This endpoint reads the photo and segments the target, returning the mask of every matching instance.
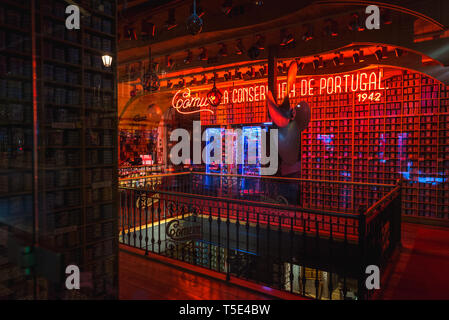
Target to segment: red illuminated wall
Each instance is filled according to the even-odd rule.
[[[318,95],[297,99],[309,102],[312,109],[312,120],[309,127],[302,135],[302,150],[301,173],[302,178],[393,184],[401,177],[406,181],[403,196],[403,214],[447,219],[449,215],[449,199],[443,195],[449,193],[449,185],[447,181],[449,174],[449,89],[430,78],[417,73],[395,69],[384,69],[385,89],[372,91],[381,95],[380,101],[359,101],[359,93],[347,93]],[[314,195],[310,194],[311,200]]]
[[[443,195],[448,194],[449,154],[449,89],[430,78],[418,73],[398,69],[377,67],[338,75],[320,75],[298,78],[290,96],[292,105],[306,100],[312,108],[312,120],[308,128],[302,135],[301,178],[317,180],[332,180],[392,184],[401,178],[405,181],[403,200],[403,212],[408,215],[448,219],[449,215],[449,199]],[[179,91],[173,100],[173,107],[180,111],[197,113],[201,108],[200,116],[203,125],[224,126],[270,122],[265,103],[267,90],[266,82],[260,82],[220,88],[223,94],[222,102],[217,108],[208,104],[205,92],[195,93],[186,88]],[[322,206],[342,205],[350,193],[325,195],[303,190],[304,204]],[[280,77],[278,85],[279,103],[285,93],[285,79]],[[347,201],[348,207],[353,202]]]
[[[291,94],[291,102],[308,101],[312,110],[312,120],[308,128],[302,135],[301,177],[310,179],[349,181],[394,184],[401,176],[405,182],[403,197],[403,212],[407,215],[449,219],[449,209],[449,185],[447,181],[449,173],[449,89],[430,78],[415,72],[389,68],[374,68],[349,74],[382,72],[382,82],[375,90],[357,91],[342,88],[339,92],[328,94],[326,89],[320,91],[320,77],[334,77],[331,81],[335,81],[335,75],[298,78],[295,89],[295,95]],[[228,101],[215,108],[213,113],[201,112],[202,125],[225,125],[249,123],[261,123],[269,121],[264,101],[233,103],[230,96]],[[307,190],[303,190],[304,200],[310,204],[322,202],[324,195],[314,194]],[[301,80],[308,83],[311,78],[316,79],[310,83],[313,89],[302,96]],[[342,195],[330,195],[331,202]],[[238,87],[226,89],[230,92]]]

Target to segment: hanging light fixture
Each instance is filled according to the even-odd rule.
[[[247,53],[249,58],[253,59],[257,59],[260,55],[261,51],[265,49],[265,37],[261,35],[256,35],[256,41],[253,46],[252,46],[249,48]]]
[[[240,80],[242,80],[243,77],[242,76],[241,70],[240,72],[238,68],[235,69],[235,74],[234,78]]]
[[[305,31],[302,37],[302,40],[307,42],[308,41],[312,40],[314,36],[313,26],[310,24],[306,24],[302,27],[306,30]]]
[[[359,14],[355,13],[354,12],[351,16],[351,19],[349,23],[348,22],[348,27],[350,31],[364,31],[365,29],[360,17]]]
[[[156,28],[155,24],[146,20],[143,20],[141,24],[141,37],[144,39],[153,39],[155,38]]]
[[[174,28],[179,24],[176,23],[175,12],[175,8],[170,8],[168,12],[168,18],[166,22],[165,23],[165,28],[168,30],[170,30]]]
[[[201,52],[198,57],[200,61],[201,60],[203,61],[208,60],[208,58],[207,49],[203,47],[199,50],[201,50]]]
[[[184,59],[184,63],[186,64],[190,64],[192,62],[193,58],[193,54],[191,50],[189,49],[187,50],[186,51],[186,58]]]
[[[260,50],[264,50],[265,48],[265,36],[264,36],[260,34],[256,35],[256,41],[255,46]]]
[[[191,81],[189,81],[187,85],[189,86],[189,87],[197,84],[197,80],[194,76]]]
[[[185,86],[186,82],[184,78],[181,78],[178,82],[176,86],[178,87],[176,88],[183,88]]]
[[[244,80],[250,80],[254,78],[255,76],[255,72],[254,67],[250,67],[246,73],[245,74]]]
[[[242,39],[238,39],[237,41],[236,48],[236,52],[234,52],[238,55],[242,55],[245,51],[244,45],[243,44]]]
[[[228,71],[224,73],[224,77],[225,81],[227,81],[231,80],[232,76],[231,72],[229,71]]]
[[[286,30],[287,29],[282,29],[280,32],[280,37],[281,41],[280,42],[280,46],[283,47],[287,46],[293,43],[295,39],[294,39],[293,35]]]
[[[300,60],[301,59],[296,59],[297,66],[298,68],[298,72],[303,70],[305,66],[305,63]]]
[[[233,5],[232,0],[225,0],[222,4],[220,9],[224,13],[222,14],[228,15],[231,11],[233,7]]]
[[[313,66],[315,70],[321,68],[325,67],[324,66],[324,64],[323,57],[319,56],[315,56],[315,59],[313,61]]]
[[[166,55],[165,58],[165,67],[167,68],[171,68],[173,67],[174,63],[173,59],[168,55]]]
[[[187,30],[191,35],[195,35],[200,33],[202,29],[203,25],[203,22],[201,18],[197,15],[196,6],[196,0],[194,0],[193,3],[193,11],[192,15],[188,18],[186,24]]]
[[[137,36],[134,27],[130,26],[125,26],[124,29],[124,39],[127,40],[137,40]]]
[[[390,13],[390,11],[386,9],[382,8],[380,12],[381,22],[381,24],[383,24],[387,25],[392,24],[392,19]]]
[[[353,62],[357,64],[358,63],[366,61],[364,59],[364,54],[363,50],[359,49],[360,50],[354,50],[353,57]]]
[[[338,24],[335,20],[331,19],[327,19],[326,22],[324,29],[324,35],[330,37],[330,36],[334,37],[338,36]]]
[[[213,83],[213,88],[208,92],[207,97],[209,101],[209,102],[212,106],[217,107],[221,102],[223,95],[220,90],[219,91],[216,87],[216,74],[214,74]]]
[[[334,66],[336,67],[344,64],[344,58],[343,54],[337,52],[336,54],[335,52],[335,55],[333,59]]]
[[[110,55],[106,54],[102,56],[102,60],[105,67],[111,67],[112,63],[112,57]]]
[[[228,54],[227,48],[226,44],[222,43],[220,43],[220,50],[219,48],[218,54],[222,57],[226,57]]]
[[[379,47],[375,52],[374,54],[378,62],[379,61],[383,59],[387,59],[388,58],[387,53],[387,47]]]
[[[172,88],[173,84],[170,80],[167,80],[166,88],[167,87],[168,88]]]
[[[395,53],[396,57],[401,57],[403,54],[404,53],[402,49],[398,48],[395,48]]]
[[[152,56],[151,53],[151,47],[149,47],[149,54],[148,58],[149,62],[149,67],[147,71],[144,71],[144,74],[142,78],[142,85],[145,91],[150,91],[148,92],[157,91],[160,87],[160,81],[156,71],[158,67],[158,64],[153,62]]]

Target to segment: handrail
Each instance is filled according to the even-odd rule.
[[[376,184],[357,182],[344,181],[330,180],[316,180],[310,179],[294,178],[288,177],[266,176],[255,176],[247,175],[229,174],[207,173],[201,172],[197,172],[193,171],[192,173],[201,175],[222,176],[238,177],[245,178],[265,179],[280,180],[294,181],[303,182],[307,182],[330,183],[340,184],[357,185],[369,186],[388,187],[394,187],[394,184]]]
[[[368,209],[365,214],[367,218],[371,217],[374,213],[377,208],[381,205],[388,199],[392,197],[393,197],[393,195],[399,192],[401,188],[400,184],[399,186],[398,184],[394,189],[389,192],[380,199],[369,208]]]
[[[154,175],[144,176],[135,177],[125,178],[120,178],[119,181],[125,181],[142,179],[149,178],[156,178],[163,177],[176,176],[187,175],[191,173],[189,172],[180,172],[178,173],[159,174]]]
[[[227,174],[209,173],[199,172],[194,172],[180,172],[155,175],[137,177],[125,178],[121,178],[120,181],[134,180],[138,179],[159,177],[166,176],[175,176],[191,174],[195,174],[209,176],[233,177],[242,178],[266,180],[283,180],[287,181],[308,182],[324,183],[341,184],[353,185],[362,186],[385,187],[395,187],[395,184],[376,184],[372,183],[352,182],[348,181],[326,180],[320,180],[306,179],[285,177],[267,176],[253,176],[249,175]]]
[[[163,167],[163,165],[159,164],[153,164],[149,165],[144,165],[128,166],[121,166],[117,169],[120,169],[118,170],[123,169],[140,168],[145,167],[159,167],[157,166]]]
[[[233,199],[218,197],[186,193],[169,191],[159,190],[148,190],[151,192],[157,194],[162,194],[174,196],[178,196],[188,198],[200,199],[204,200],[217,201],[228,203],[246,205],[252,205],[256,207],[262,207],[281,210],[292,211],[299,211],[307,213],[326,215],[345,218],[358,219],[358,215],[354,213],[350,213],[334,211],[328,211],[306,208],[263,202],[249,200]],[[129,190],[134,191],[141,192],[148,191],[141,188],[123,187],[119,187],[119,189],[124,190]]]

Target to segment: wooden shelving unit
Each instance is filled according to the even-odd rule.
[[[302,178],[362,182],[385,184],[393,184],[402,177],[405,183],[403,191],[403,211],[405,215],[444,219],[449,219],[449,203],[445,196],[449,190],[448,184],[449,170],[449,112],[448,88],[428,77],[415,72],[388,69],[388,77],[385,81],[384,90],[378,91],[383,95],[380,102],[359,103],[357,93],[350,94],[345,93],[313,97],[302,99],[308,101],[312,109],[312,120],[309,127],[302,135],[302,155],[301,168]],[[332,195],[311,192],[307,188],[302,188],[303,205],[332,208],[338,203],[342,204],[353,195],[348,190]],[[357,208],[357,202],[348,204]]]
[[[449,88],[424,75],[414,72],[384,67],[383,89],[368,93],[381,94],[380,101],[360,100],[358,94],[364,92],[328,94],[319,94],[319,81],[315,80],[315,95],[300,97],[300,84],[296,84],[296,96],[290,100],[292,105],[306,100],[311,107],[312,119],[308,129],[301,134],[301,177],[306,179],[347,181],[382,184],[394,184],[402,177],[405,183],[403,198],[403,211],[405,215],[444,219],[449,219],[449,201],[445,195],[448,191],[449,170]],[[258,124],[270,121],[264,102],[245,102],[247,103],[220,105],[213,114],[204,111],[200,114],[202,126],[227,128],[232,125],[243,125]],[[336,208],[357,209],[361,202],[357,200],[368,196],[363,191],[346,188],[325,192],[323,188],[312,193],[308,185],[301,188],[303,204],[320,208]],[[382,193],[375,191],[377,197]]]
[[[120,159],[121,163],[125,163],[128,159],[132,161],[136,158],[142,155],[153,155],[154,157],[153,162],[158,164],[162,163],[159,160],[161,151],[158,147],[157,142],[162,138],[159,137],[158,128],[151,129],[145,129],[141,130],[133,129],[120,129]]]
[[[21,167],[20,172],[26,185],[33,177],[32,164],[33,130],[38,131],[38,160],[38,188],[33,191],[32,184],[20,190],[29,192],[16,197],[9,188],[0,197],[8,201],[8,218],[16,204],[28,207],[17,211],[29,213],[27,219],[32,228],[33,214],[33,192],[37,192],[38,218],[39,223],[38,236],[39,245],[61,254],[63,266],[75,263],[84,274],[92,274],[92,285],[74,294],[64,289],[64,282],[48,291],[56,298],[94,298],[117,297],[118,260],[117,212],[117,104],[114,92],[116,85],[115,68],[104,68],[100,56],[108,52],[116,60],[116,31],[116,0],[86,0],[74,1],[89,14],[82,14],[80,30],[67,30],[65,24],[67,2],[60,0],[23,0],[14,2],[2,1],[1,7],[17,12],[21,22],[5,21],[0,10],[0,47],[7,49],[0,51],[0,59],[7,59],[8,70],[0,70],[0,100],[12,108],[7,117],[0,116],[1,120],[9,123],[6,133],[2,132],[2,168],[12,175],[19,174],[11,169],[11,164]],[[32,1],[35,7],[34,16],[36,31],[36,86],[38,117],[37,128],[33,126],[32,81],[31,23],[30,19]],[[21,152],[12,158],[11,148],[20,146],[10,141],[17,135],[16,141],[24,141]],[[15,14],[6,14],[11,19],[18,19]],[[18,157],[27,165],[21,166]],[[19,37],[27,37],[28,41],[22,41]],[[0,174],[0,179],[5,180],[4,174]]]
[[[32,162],[33,140],[33,127],[32,96],[31,87],[32,83],[31,72],[32,55],[31,50],[31,40],[30,7],[28,1],[1,1],[0,6],[0,147],[0,299],[25,299],[34,297],[32,280],[25,271],[9,260],[9,256],[7,250],[8,240],[12,235],[13,230],[33,235],[33,167]]]

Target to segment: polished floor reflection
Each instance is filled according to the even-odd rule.
[[[175,268],[158,262],[152,261],[121,251],[119,256],[120,266],[119,270],[120,288],[119,299],[136,299],[187,300],[202,300],[206,299],[221,300],[258,300],[271,299],[271,297],[227,284],[221,281],[208,278]]]
[[[386,276],[382,281],[381,285],[383,289],[376,298],[383,299],[449,299],[449,277],[447,273],[449,269],[449,244],[446,240],[449,236],[449,229],[445,228],[403,223],[402,247],[390,265]],[[271,299],[272,297],[209,278],[153,261],[121,251],[120,256],[120,299],[241,299]]]

